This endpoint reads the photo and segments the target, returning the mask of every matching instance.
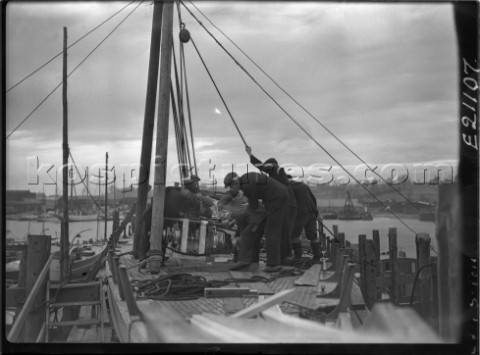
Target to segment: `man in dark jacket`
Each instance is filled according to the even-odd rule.
[[[317,233],[317,224],[318,210],[317,201],[310,189],[305,183],[292,180],[289,175],[290,185],[295,195],[297,203],[297,213],[293,232],[292,245],[294,253],[294,260],[301,260],[302,256],[302,245],[300,237],[303,230],[305,230],[306,237],[310,242],[313,254],[313,262],[320,263],[320,242]]]
[[[259,199],[262,200],[265,210],[265,224],[264,231],[266,244],[267,262],[266,272],[273,272],[282,270],[281,262],[280,245],[282,239],[282,235],[289,232],[283,228],[283,222],[286,218],[289,197],[288,192],[285,186],[277,181],[262,174],[251,172],[240,177],[233,172],[226,175],[224,181],[225,186],[235,190],[241,190],[248,199],[248,203],[247,212],[255,214],[259,207]],[[252,236],[255,234],[251,233],[248,235]]]
[[[237,190],[230,189],[222,196],[218,202],[218,209],[224,211],[228,211],[233,219],[236,221],[239,235],[239,244],[237,262],[230,270],[241,270],[247,268],[252,263],[258,263],[259,259],[261,240],[264,234],[264,230],[266,218],[265,206],[261,202],[255,212],[247,208],[248,204],[248,198],[241,193]]]
[[[287,175],[284,169],[280,167],[276,159],[272,158],[268,159],[263,163],[253,155],[250,147],[246,146],[246,151],[250,158],[250,162],[261,171],[267,173],[269,177],[283,184],[287,189],[289,196],[288,203],[287,216],[285,220],[283,228],[286,228],[288,232],[283,238],[281,242],[281,260],[288,263],[287,258],[291,256],[292,246],[291,240],[293,235],[293,231],[296,215],[296,200],[293,191],[290,187]]]

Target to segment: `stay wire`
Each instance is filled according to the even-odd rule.
[[[93,53],[104,41],[112,35],[114,31],[118,29],[118,27],[124,23],[130,16],[145,0],[142,0],[130,13],[125,16],[109,34],[91,51],[87,55],[67,76],[67,78],[71,76]],[[6,140],[29,118],[63,83],[63,80],[33,109],[7,136],[6,135]]]
[[[339,138],[327,127],[322,123],[309,111],[300,103],[275,80],[267,73],[249,56],[227,35],[220,29],[199,9],[194,5],[192,1],[189,1],[196,10],[218,31],[244,55],[247,59],[269,79],[273,82],[275,86],[281,90],[287,96],[308,115],[314,120],[332,136],[351,153],[369,169],[373,173],[377,176],[388,185],[401,196],[411,205],[419,212],[421,211],[414,203],[399,190],[389,183],[379,174],[367,163],[357,154]]]
[[[132,1],[121,9],[103,21],[98,25],[93,28],[74,42],[67,47],[67,49],[68,49],[72,47],[80,41],[89,35],[102,26],[125,9],[127,7],[133,3],[135,1]],[[18,82],[5,91],[7,93],[19,85],[27,79],[35,74],[51,62],[58,57],[63,54],[63,51],[53,57],[42,65],[26,76]]]
[[[173,47],[174,68],[175,76],[175,80],[177,92],[178,109],[179,115],[180,131],[182,139],[181,144],[182,142],[182,148],[184,152],[184,161],[188,164],[189,172],[191,172],[191,162],[190,151],[188,143],[188,138],[186,130],[184,109],[182,85],[181,80],[178,75],[177,62],[176,55]]]
[[[171,83],[170,96],[171,96],[172,108],[173,119],[176,138],[175,141],[176,142],[177,156],[179,163],[180,180],[183,185],[184,176],[183,169],[183,156],[181,152],[181,149],[179,139],[179,134],[180,136],[179,130],[178,115],[177,117],[176,103],[174,95],[174,91]]]
[[[182,97],[183,99],[183,84],[185,84],[185,92],[187,108],[187,114],[189,126],[190,134],[190,139],[192,147],[192,156],[194,167],[195,176],[198,176],[198,171],[197,167],[195,150],[191,112],[189,96],[187,75],[186,68],[186,64],[184,52],[184,45],[182,41],[180,41],[180,54],[179,52],[180,60],[180,76]],[[180,30],[184,27],[184,24],[181,15],[181,11],[180,2],[176,1]]]
[[[214,40],[230,57],[270,99],[279,107],[281,111],[285,113],[300,129],[336,163],[356,182],[386,209],[387,207],[378,197],[369,190],[335,158],[307,131],[273,98],[252,76],[224,47],[210,32],[195,16],[182,2],[182,4],[197,21],[209,34]],[[399,217],[395,213],[390,210],[390,213],[401,223],[409,230],[415,235],[418,234]],[[213,82],[213,79],[204,62],[202,57],[201,59],[207,71]],[[197,52],[200,57],[200,54],[192,38],[192,42]],[[232,120],[240,133],[236,124],[232,116]],[[215,87],[219,90],[214,82]],[[241,137],[243,141],[244,140],[242,135]],[[248,145],[245,143],[246,147]],[[223,96],[222,99],[223,102]]]
[[[193,39],[193,37],[190,38],[190,39],[195,49],[211,80],[227,111],[237,131],[245,146],[248,146],[237,124],[230,111],[228,106],[225,101],[218,87],[201,55]]]

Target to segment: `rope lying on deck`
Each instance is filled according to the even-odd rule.
[[[250,278],[230,278],[223,280],[216,280],[208,281],[202,276],[196,276],[186,273],[179,273],[165,276],[161,276],[155,279],[143,280],[131,280],[133,289],[137,292],[137,298],[144,298],[167,301],[194,300],[204,296],[204,292],[205,288],[213,288],[225,286],[231,283],[252,282],[271,282],[281,277],[296,276],[303,274],[303,270],[295,269],[283,270],[279,273],[270,277],[255,275]]]
[[[139,297],[143,297],[158,300],[192,300],[203,296],[205,287],[219,287],[227,285],[230,282],[222,281],[207,281],[203,276],[196,276],[186,273],[180,273],[166,276],[162,276],[153,280],[132,280],[132,285],[137,292]]]

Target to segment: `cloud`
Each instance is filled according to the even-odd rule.
[[[213,41],[182,7],[182,18],[195,41],[222,97],[218,93],[191,43],[185,44],[185,51],[189,101],[197,157],[203,177],[208,176],[210,164],[216,165],[216,174],[221,174],[221,168],[234,166],[243,171],[248,163],[243,140],[253,148],[254,154],[263,159],[274,156],[281,161],[306,165],[317,163],[337,164],[322,147],[343,165],[357,164],[358,160],[323,128],[310,117],[309,112],[363,159],[380,163],[455,159],[458,154],[458,111],[456,46],[452,12],[449,4],[326,3],[310,2],[235,2],[195,2],[198,7],[288,93],[277,87],[188,3],[187,5],[218,38],[235,59],[255,79],[256,83]],[[144,3],[68,78],[69,133],[73,153],[85,166],[101,159],[107,150],[111,155],[112,164],[138,164],[142,140],[149,58],[152,6]],[[46,3],[13,3],[7,7],[6,81],[8,87],[62,50],[63,26],[68,26],[70,44],[128,3],[122,2]],[[26,164],[17,162],[32,154],[40,154],[42,159],[61,160],[62,120],[62,98],[60,87],[7,141],[7,153],[12,165],[8,172],[9,181],[21,180]],[[6,132],[11,132],[62,79],[62,61],[60,57],[7,94]],[[102,40],[136,4],[69,49],[68,64],[71,71]],[[173,126],[170,122],[169,165],[177,162]],[[178,30],[177,15],[174,15],[174,39]],[[175,182],[177,172],[172,172],[167,180]],[[292,101],[289,95],[302,104],[308,113]]]

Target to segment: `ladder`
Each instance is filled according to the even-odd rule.
[[[104,329],[103,306],[105,303],[104,297],[105,297],[101,281],[91,281],[93,282],[81,283],[53,284],[49,282],[47,288],[47,298],[49,301],[46,307],[45,342],[55,341],[50,338],[51,329],[62,328],[66,329],[70,332],[75,327],[79,328],[90,327],[96,327],[96,334],[100,327],[100,341],[104,343]],[[90,319],[79,319],[81,307],[91,307]],[[60,310],[62,311],[62,318],[60,321],[56,318]],[[93,342],[98,342],[96,338]]]

